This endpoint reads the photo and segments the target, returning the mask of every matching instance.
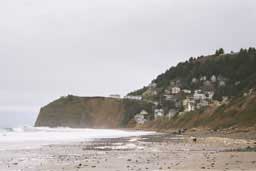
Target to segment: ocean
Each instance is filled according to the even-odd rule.
[[[135,131],[128,131],[112,129],[83,129],[61,128],[37,127],[24,126],[26,127],[12,128],[0,128],[0,150],[25,149],[35,148],[39,148],[44,145],[57,144],[64,144],[80,142],[85,141],[92,141],[96,139],[109,138],[117,138],[126,137],[139,136],[152,134],[155,132]]]

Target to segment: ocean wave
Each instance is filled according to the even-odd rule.
[[[41,127],[25,126],[21,126],[23,127],[7,128],[0,128],[0,133],[3,132],[3,133],[12,132],[66,132],[79,131],[83,131],[87,129],[77,129],[66,127],[58,127],[54,128],[46,127]]]

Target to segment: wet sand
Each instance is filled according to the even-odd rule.
[[[182,171],[217,170],[229,171],[244,170],[256,171],[256,151],[253,149],[256,145],[254,140],[245,140],[224,138],[206,137],[194,139],[188,135],[159,134],[147,136],[111,139],[103,139],[90,142],[83,142],[75,144],[57,145],[48,145],[37,149],[15,150],[5,150],[0,151],[0,171],[154,171],[163,170],[174,171],[178,170]]]

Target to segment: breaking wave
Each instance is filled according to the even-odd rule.
[[[8,147],[11,145],[16,145],[13,147],[17,148],[18,146],[23,148],[26,147],[32,147],[35,145],[39,146],[44,145],[76,142],[91,141],[95,139],[112,138],[130,137],[135,136],[139,136],[152,134],[155,132],[135,131],[130,131],[110,129],[76,129],[63,127],[57,128],[41,127],[37,127],[23,126],[25,127],[12,128],[8,128],[0,129],[0,148],[5,149],[4,147]]]

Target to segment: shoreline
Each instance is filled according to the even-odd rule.
[[[137,136],[121,138],[99,139],[89,142],[72,143],[68,144],[47,145],[37,149],[10,150],[0,151],[0,170],[7,171],[17,171],[15,170],[32,171],[36,170],[39,171],[47,170],[62,171],[115,171],[150,170],[154,171],[163,170],[182,170],[187,171],[210,170],[254,170],[256,167],[256,151],[255,153],[256,144],[255,140],[238,139],[215,137],[202,135],[201,137],[195,136],[189,132],[185,132],[182,136],[170,133],[164,133],[152,135]],[[196,142],[192,139],[196,137]]]

